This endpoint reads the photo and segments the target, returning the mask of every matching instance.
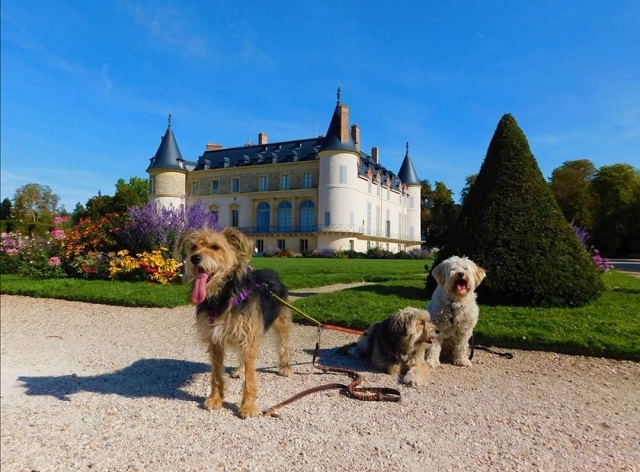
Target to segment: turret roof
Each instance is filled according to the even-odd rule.
[[[168,116],[168,126],[164,136],[162,138],[161,143],[154,157],[151,158],[149,168],[148,166],[147,171],[151,169],[167,169],[186,170],[185,165],[185,161],[182,157],[173,132],[171,122],[171,115]]]
[[[342,123],[340,95],[340,89],[338,86],[337,93],[337,101],[333,116],[323,141],[321,150],[338,150],[357,151],[357,150],[350,133],[347,133],[347,142],[342,142],[341,137]]]
[[[407,141],[406,146],[406,153],[403,161],[399,170],[398,175],[402,182],[408,185],[420,185],[420,181],[417,176],[415,169],[409,154],[409,144]]]

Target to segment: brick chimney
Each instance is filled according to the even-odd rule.
[[[268,140],[267,134],[263,132],[260,132],[258,135],[258,144],[262,145],[267,144]]]
[[[209,143],[206,144],[205,152],[208,151],[214,151],[222,149],[223,147],[221,144]]]
[[[349,106],[341,104],[339,109],[340,125],[340,141],[343,143],[349,143]]]
[[[360,134],[359,125],[355,124],[351,126],[351,136],[357,150],[360,151]]]
[[[371,156],[374,163],[379,163],[379,157],[378,148],[376,147],[372,147],[371,152]]]

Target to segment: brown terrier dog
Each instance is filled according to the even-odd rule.
[[[209,410],[221,408],[225,390],[224,371],[225,347],[235,348],[239,352],[240,366],[234,371],[238,376],[244,371],[243,398],[237,414],[243,419],[257,416],[261,413],[256,404],[257,393],[255,363],[259,353],[260,340],[265,332],[273,325],[278,345],[280,375],[288,376],[292,373],[288,359],[288,346],[291,318],[290,310],[273,297],[272,293],[286,300],[288,291],[275,273],[267,269],[254,270],[248,265],[254,248],[252,240],[235,228],[227,228],[222,231],[207,229],[189,231],[181,235],[176,245],[176,256],[181,258],[185,250],[185,273],[195,279],[191,299],[196,305],[196,321],[202,340],[207,343],[211,366],[211,394],[204,400],[204,407]]]

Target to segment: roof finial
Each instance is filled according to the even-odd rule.
[[[171,123],[172,117],[171,112],[168,116],[168,126],[171,127]]]
[[[408,156],[409,152],[409,143],[407,140],[406,145],[406,153]]]
[[[338,85],[337,92],[337,103],[340,104],[340,99],[341,91],[339,86]]]

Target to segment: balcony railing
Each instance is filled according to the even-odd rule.
[[[276,226],[265,226],[239,227],[238,229],[246,234],[258,234],[293,233],[335,232],[363,233],[363,227],[355,225],[282,225]]]
[[[338,233],[357,234],[367,236],[378,239],[388,239],[405,241],[410,239],[408,234],[394,233],[388,232],[383,230],[379,231],[367,230],[363,225],[347,225],[338,224],[334,225],[286,225],[262,227],[261,226],[243,227],[237,228],[246,234],[256,235],[257,234],[270,234],[313,233]]]

